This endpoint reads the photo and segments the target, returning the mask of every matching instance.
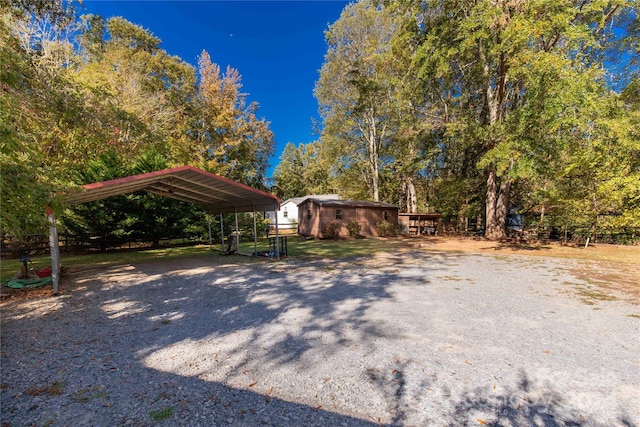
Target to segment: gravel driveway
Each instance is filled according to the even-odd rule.
[[[615,294],[602,298],[569,272],[580,267],[579,262],[535,257],[425,252],[419,250],[369,259],[355,258],[339,262],[292,259],[276,262],[217,256],[69,272],[60,296],[5,301],[1,306],[2,369],[1,398],[2,426],[206,426],[210,425],[347,426],[403,425],[412,426],[488,425],[507,426],[640,426],[640,307]]]

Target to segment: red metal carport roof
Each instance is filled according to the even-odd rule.
[[[265,211],[274,211],[279,209],[279,199],[271,194],[223,177],[189,166],[178,167],[106,181],[83,185],[83,190],[67,194],[67,201],[72,205],[95,201],[118,195],[141,191],[145,191],[187,202],[194,203],[202,206],[211,213],[223,213]]]

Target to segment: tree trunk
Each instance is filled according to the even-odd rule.
[[[507,236],[506,229],[506,218],[508,214],[509,205],[510,201],[510,192],[511,182],[507,180],[503,180],[500,185],[496,205],[496,210],[495,210],[497,230],[499,231],[500,235],[495,238],[503,238]]]
[[[496,217],[495,213],[496,203],[496,184],[497,176],[495,170],[490,170],[488,174],[486,194],[485,219],[485,236],[489,238],[494,238],[496,226],[495,221]]]
[[[367,147],[368,161],[370,170],[373,195],[374,201],[379,202],[379,158],[378,141],[379,137],[377,133],[375,118],[371,111],[368,118],[369,122],[369,129],[367,141],[368,149]]]
[[[497,175],[495,170],[491,169],[488,174],[486,200],[486,216],[485,237],[492,239],[501,239],[506,237],[506,217],[508,213],[510,191],[511,183],[506,180],[502,182],[498,189],[497,184]]]
[[[372,180],[373,192],[373,198],[375,202],[379,202],[379,174],[378,167],[377,163],[376,163],[373,168]]]
[[[483,74],[486,80],[486,103],[488,110],[489,127],[492,128],[502,121],[505,113],[504,108],[507,98],[506,86],[508,78],[507,76],[508,68],[506,56],[501,53],[496,69],[487,58],[484,45],[480,43],[479,48],[479,56],[483,64]],[[497,184],[498,178],[495,170],[492,166],[489,170],[487,181],[485,238],[494,239],[501,239],[506,237],[506,218],[508,211],[511,182],[503,179],[498,189]],[[501,33],[499,28],[495,35],[497,45],[501,45]],[[492,141],[491,148],[495,147],[496,141]]]
[[[406,189],[407,211],[409,213],[417,213],[417,197],[415,188],[412,177],[408,177],[406,180]]]

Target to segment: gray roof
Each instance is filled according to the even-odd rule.
[[[305,199],[305,201],[308,200],[321,206],[348,207],[380,208],[398,209],[398,206],[389,203],[383,202],[379,202],[356,200],[333,200],[317,199],[314,195]]]
[[[324,194],[320,195],[309,195],[301,197],[296,197],[287,199],[281,202],[281,205],[284,205],[286,203],[291,202],[298,205],[305,200],[309,198],[312,198],[320,200],[340,200],[340,196],[337,194]]]

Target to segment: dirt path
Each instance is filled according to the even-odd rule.
[[[635,304],[640,304],[640,246],[595,244],[586,248],[574,245],[566,246],[557,243],[541,244],[519,244],[495,242],[477,238],[431,237],[406,240],[407,247],[430,251],[439,251],[473,253],[479,253],[496,256],[520,255],[561,259],[567,260],[567,265],[574,265],[571,272],[589,284],[590,287],[598,289],[595,293],[601,293],[603,298],[617,292],[625,294],[625,298]]]

